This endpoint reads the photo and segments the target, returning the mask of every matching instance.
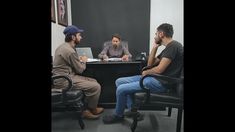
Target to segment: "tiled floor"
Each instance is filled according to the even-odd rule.
[[[83,129],[82,131],[76,119],[76,113],[72,112],[53,112],[52,115],[52,132],[76,132],[80,131],[85,132],[131,132],[130,125],[132,123],[132,119],[128,118],[124,118],[126,119],[121,123],[111,124],[104,124],[102,121],[102,117],[107,114],[111,114],[114,110],[115,109],[105,109],[105,111],[98,120],[88,120],[84,119],[85,127],[84,131]],[[176,123],[177,109],[172,109],[172,113],[171,117],[167,117],[167,111],[140,111],[145,114],[144,115],[144,120],[139,122],[135,132],[175,132],[176,130]],[[183,118],[182,123],[181,132],[185,131],[184,130],[183,125],[184,127],[184,120]]]

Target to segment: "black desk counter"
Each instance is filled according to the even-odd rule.
[[[96,62],[89,62],[87,63],[88,67],[90,65],[106,65],[121,64],[142,64],[142,62],[140,61],[100,61]]]
[[[96,79],[100,84],[102,89],[100,97],[99,104],[100,105],[107,108],[112,108],[115,106],[116,100],[116,89],[115,82],[119,77],[123,77],[135,75],[139,75],[141,71],[141,70],[145,64],[140,61],[136,61],[118,62],[109,62],[101,61],[99,62],[91,62],[87,63],[86,67],[87,67],[83,74],[85,76],[91,77]]]

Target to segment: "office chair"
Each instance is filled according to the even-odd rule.
[[[52,83],[51,96],[52,110],[53,112],[58,111],[62,111],[66,110],[71,111],[76,111],[78,114],[78,122],[82,130],[85,126],[81,116],[84,108],[83,100],[84,96],[83,92],[80,90],[76,90],[72,89],[72,81],[70,77],[65,75],[52,75],[51,79]],[[61,89],[56,88],[57,83],[58,84],[57,80],[61,81],[66,80],[67,84],[67,86],[61,85],[59,86],[63,86],[65,88]]]
[[[132,132],[134,132],[137,126],[138,118],[140,115],[140,113],[138,111],[139,106],[144,107],[145,105],[152,106],[168,107],[168,115],[170,118],[171,114],[172,108],[177,108],[178,110],[176,128],[176,132],[180,132],[181,128],[182,117],[183,109],[183,84],[184,78],[183,74],[183,70],[182,68],[180,77],[176,78],[171,77],[157,74],[150,74],[142,77],[140,81],[140,85],[144,92],[136,93],[134,95],[134,103],[132,107],[133,110],[136,111],[134,115],[132,125],[131,123],[131,128]],[[150,93],[150,91],[148,88],[144,87],[143,82],[146,77],[154,77],[154,78],[159,80],[163,82],[162,83],[167,85],[167,92],[161,93]],[[142,69],[144,70],[149,68],[150,67],[146,67]],[[151,109],[151,107],[147,107],[149,108],[150,111]]]

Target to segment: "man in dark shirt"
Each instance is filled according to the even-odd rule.
[[[112,36],[112,40],[108,42],[105,43],[107,43],[102,51],[98,56],[98,58],[105,60],[109,58],[122,58],[123,61],[128,61],[132,56],[128,50],[128,48],[124,45],[122,43],[121,38],[119,34],[115,34],[113,35]]]
[[[144,76],[148,74],[160,74],[169,76],[174,77],[179,77],[181,70],[183,66],[183,49],[182,44],[172,39],[173,33],[173,27],[172,25],[167,23],[163,23],[157,28],[157,32],[155,34],[155,41],[153,45],[153,47],[149,56],[148,63],[147,65],[152,68],[142,71],[142,75],[138,75],[129,77],[122,77],[117,79],[115,83],[117,88],[116,93],[116,98],[117,102],[116,104],[115,113],[112,115],[108,115],[103,117],[103,122],[106,123],[114,123],[123,121],[124,117],[124,112],[126,105],[130,112],[131,108],[132,102],[131,94],[132,96],[134,93],[142,91],[141,86],[140,88],[139,82],[142,76]],[[150,89],[150,92],[164,92],[166,91],[166,87],[158,80],[152,77],[147,77],[144,81],[144,86]],[[159,46],[162,46],[160,45],[165,45],[165,49],[156,57],[156,53]]]

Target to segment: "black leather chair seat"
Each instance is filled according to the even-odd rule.
[[[83,92],[80,90],[73,90],[66,92],[66,97],[67,103],[72,102],[82,101],[82,100],[84,96]]]
[[[71,90],[67,92],[66,93],[66,99],[65,97],[66,101],[66,104],[70,103],[77,102],[83,99],[83,95],[84,96],[82,91],[80,90]],[[62,103],[62,92],[55,91],[51,93],[52,97],[52,100],[53,104],[57,104]]]
[[[51,94],[52,98],[51,99],[53,104],[57,104],[62,103],[62,92],[52,92]]]

